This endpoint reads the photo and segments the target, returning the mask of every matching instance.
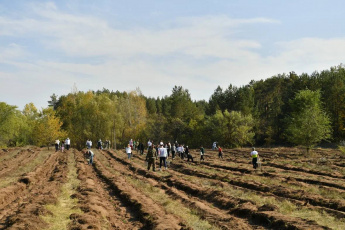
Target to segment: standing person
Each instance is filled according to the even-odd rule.
[[[255,147],[253,147],[252,150],[251,154],[253,167],[255,170],[257,167],[258,152],[255,150]]]
[[[213,141],[212,150],[216,150],[217,146],[217,142],[215,141],[214,143]]]
[[[185,152],[184,148],[182,144],[180,144],[178,151],[181,159],[183,160],[185,156],[184,157],[184,153],[185,155],[184,150]]]
[[[133,144],[132,150],[136,150],[136,144],[137,144],[135,140],[134,139]]]
[[[158,145],[154,145],[152,144],[156,150],[157,153],[160,153],[158,151],[159,149],[159,145],[157,144]]]
[[[170,156],[171,144],[172,143],[168,142],[167,147],[167,153],[169,159]]]
[[[148,168],[146,169],[150,170],[151,164],[152,166],[153,171],[156,171],[156,167],[155,162],[157,159],[157,153],[153,146],[151,146],[148,148],[148,152],[146,156],[146,160],[148,163]]]
[[[205,152],[203,146],[201,146],[200,149],[200,163],[202,159],[203,162],[204,160],[204,154]]]
[[[88,139],[86,143],[87,149],[91,149],[92,145],[92,144],[91,140]]]
[[[159,170],[161,170],[162,164],[163,163],[166,170],[167,168],[166,160],[167,154],[167,152],[166,147],[165,149],[163,145],[162,144],[158,150],[159,155],[160,159],[160,166]]]
[[[186,145],[185,152],[187,155],[187,161],[189,161],[191,159],[192,162],[194,162],[193,157],[189,151],[188,145],[187,147]]]
[[[70,139],[68,138],[65,140],[66,150],[69,150],[70,146]]]
[[[144,151],[144,145],[141,141],[138,146],[139,150],[141,155],[143,155]]]
[[[174,144],[171,146],[172,159],[174,159],[175,158],[176,148]]]
[[[55,147],[56,153],[59,149],[60,142],[58,138],[56,141],[55,139]]]
[[[131,147],[129,143],[128,146],[126,148],[126,152],[128,156],[128,160],[130,160],[132,152],[131,150],[133,149]]]
[[[179,146],[179,145],[176,139],[175,144],[176,150]]]
[[[92,165],[93,164],[94,154],[91,150],[88,150],[89,156],[89,160],[88,164]]]
[[[152,146],[152,143],[150,139],[149,139],[147,143],[147,145],[148,147]]]
[[[218,146],[218,157],[223,159],[223,154],[222,150],[220,146]]]
[[[102,142],[100,138],[97,144],[98,149],[102,149]]]
[[[63,140],[61,143],[61,152],[64,152],[64,148],[65,144]]]

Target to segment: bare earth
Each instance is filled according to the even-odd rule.
[[[72,149],[63,153],[43,148],[29,147],[0,150],[0,229],[50,229],[50,224],[45,222],[43,216],[55,215],[47,210],[47,205],[56,205],[62,190],[63,185],[67,183],[70,163],[76,169],[79,185],[70,197],[77,200],[77,208],[82,212],[70,214],[68,229],[314,229],[345,229],[345,156],[340,151],[332,149],[315,149],[307,156],[303,149],[291,148],[257,148],[262,162],[262,168],[255,170],[251,167],[250,148],[224,149],[224,159],[218,159],[218,152],[206,149],[205,162],[199,162],[199,150],[191,150],[195,162],[188,162],[177,157],[173,160],[169,158],[170,165],[167,170],[158,171],[160,162],[156,162],[157,172],[146,170],[145,154],[140,156],[135,150],[131,160],[127,160],[127,156],[123,150],[93,150],[95,154],[95,162],[92,166],[87,164],[86,150],[80,151]]]

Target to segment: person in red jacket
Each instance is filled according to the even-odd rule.
[[[218,157],[223,159],[223,154],[222,150],[220,146],[218,146]]]

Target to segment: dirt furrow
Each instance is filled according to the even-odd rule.
[[[268,166],[275,168],[287,170],[291,171],[307,173],[307,174],[325,176],[333,178],[341,179],[345,179],[345,176],[337,172],[330,173],[316,170],[303,168],[304,167],[297,167],[290,165],[274,163],[269,161],[264,162],[265,167]],[[250,150],[241,150],[237,149],[235,150],[228,150],[229,154],[228,157],[232,162],[246,163],[243,161],[239,159],[247,158],[245,156],[249,157]],[[269,159],[270,159],[273,153],[261,152],[259,154],[262,158]],[[285,155],[279,156],[286,158],[286,153],[283,154]],[[273,158],[277,159],[280,157],[277,155]],[[295,158],[291,158],[294,160],[298,159],[298,157],[293,157]],[[320,165],[314,164],[316,168]]]
[[[297,218],[288,217],[273,211],[260,211],[253,202],[229,196],[223,192],[200,188],[199,186],[195,185],[188,181],[181,179],[182,178],[181,174],[172,175],[176,173],[172,170],[168,172],[173,174],[168,177],[163,177],[147,171],[140,166],[133,162],[129,166],[130,169],[135,172],[157,180],[164,181],[168,186],[176,188],[185,192],[190,195],[207,201],[222,209],[227,210],[238,217],[248,219],[256,224],[266,227],[284,229],[304,229],[308,228],[317,229],[328,229],[327,227],[321,226],[312,221],[307,221]],[[126,161],[112,154],[115,159],[120,161],[126,165]]]
[[[3,223],[4,213],[8,213],[20,204],[20,203],[23,198],[24,197],[29,194],[30,186],[32,183],[30,184],[35,176],[40,177],[40,173],[44,168],[44,166],[48,165],[52,167],[53,167],[51,163],[56,161],[57,155],[51,154],[42,164],[36,168],[34,172],[31,173],[31,176],[25,175],[20,178],[19,181],[11,185],[4,188],[0,189],[0,207],[2,207],[0,210],[0,219]],[[48,166],[47,169],[51,169]],[[44,178],[44,175],[41,177]]]
[[[39,152],[39,150],[34,151],[29,149],[28,150],[20,151],[19,152],[16,156],[7,160],[3,162],[2,163],[0,167],[0,177],[4,177],[9,174],[13,171],[18,170],[19,167],[24,166],[33,159],[38,156]]]
[[[33,172],[31,172],[21,178],[20,181],[28,186],[25,190],[24,196],[17,197],[18,206],[12,203],[7,206],[11,208],[16,207],[12,210],[11,214],[2,219],[1,223],[3,228],[8,229],[41,229],[46,227],[46,223],[40,218],[40,215],[45,214],[49,214],[44,207],[45,205],[54,203],[60,191],[60,186],[66,180],[67,170],[67,158],[65,154],[55,153],[50,156],[45,162],[44,164],[39,167]]]
[[[188,194],[173,187],[168,186],[167,184],[159,180],[153,180],[146,177],[146,174],[143,176],[128,169],[129,163],[123,164],[125,162],[117,161],[111,157],[112,153],[108,152],[108,159],[112,164],[117,171],[121,171],[122,174],[130,176],[140,180],[145,181],[153,186],[164,190],[164,192],[170,196],[174,200],[180,200],[181,203],[189,208],[192,208],[198,212],[198,216],[221,229],[260,229],[260,226],[252,226],[248,223],[243,220],[230,215],[226,211],[215,208],[212,204],[201,200],[195,197],[188,196]]]
[[[186,224],[181,221],[181,219],[174,215],[167,213],[162,206],[156,204],[153,200],[146,196],[141,192],[127,182],[125,178],[120,177],[116,177],[112,174],[98,161],[94,166],[96,171],[101,178],[105,180],[112,189],[116,195],[120,197],[123,201],[132,206],[138,213],[141,220],[144,224],[144,228],[153,229],[186,229]]]
[[[320,185],[338,189],[345,190],[345,186],[338,184],[337,184],[335,179],[331,179],[331,182],[324,180],[317,179],[319,180],[317,180],[309,178],[301,178],[296,175],[292,174],[287,176],[277,173],[265,172],[267,171],[257,173],[256,171],[238,166],[239,167],[228,166],[230,165],[217,164],[210,162],[204,162],[198,166],[203,167],[207,167],[222,171],[224,170],[232,172],[238,172],[242,174],[255,174],[256,176],[260,176],[273,178],[277,180],[293,180],[304,183],[314,185]]]
[[[102,182],[97,176],[92,166],[86,164],[86,161],[82,152],[75,152],[75,159],[77,163],[76,165],[78,173],[78,178],[81,182],[77,193],[72,196],[79,200],[79,204],[78,206],[83,212],[83,214],[74,214],[71,216],[72,222],[70,226],[71,229],[140,229],[144,226],[137,218],[127,211],[128,209],[111,191],[108,185]]]
[[[284,197],[302,201],[312,205],[319,206],[338,211],[345,212],[345,202],[338,200],[326,199],[319,195],[308,194],[303,190],[294,190],[281,186],[271,186],[263,184],[259,182],[249,181],[245,181],[239,178],[234,178],[228,179],[226,175],[211,174],[203,172],[199,172],[198,170],[194,169],[194,170],[186,168],[181,165],[176,164],[174,169],[184,174],[193,175],[200,177],[219,180],[237,186],[257,191],[269,193],[273,194],[280,197],[284,198]]]

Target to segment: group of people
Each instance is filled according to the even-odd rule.
[[[177,141],[172,146],[170,142],[164,145],[162,141],[158,145],[154,145],[150,139],[147,144],[148,146],[148,151],[146,157],[147,164],[147,168],[149,171],[152,165],[152,171],[156,171],[155,166],[156,166],[155,161],[159,159],[160,163],[159,164],[159,169],[160,171],[163,165],[167,170],[167,158],[170,157],[169,153],[171,152],[171,157],[173,161],[176,153],[181,159],[187,158],[187,161],[191,160],[193,162],[194,160],[192,155],[189,150],[188,146],[184,147],[184,145],[178,144]],[[255,170],[258,166],[258,153],[253,146],[251,154],[253,167]],[[218,150],[218,158],[223,159],[223,152],[221,147],[217,146],[217,142],[214,142],[212,148],[214,150]],[[202,145],[200,148],[200,161],[204,161],[205,150]],[[130,160],[130,154],[126,151],[128,154]]]
[[[69,150],[70,148],[70,146],[71,142],[69,138],[65,139],[67,140],[60,141],[59,139],[55,140],[55,148],[56,152],[60,150],[62,151],[60,152],[64,152],[66,146],[66,150]]]
[[[187,157],[187,161],[191,161],[194,162],[194,158],[190,151],[189,152],[189,147],[182,144],[178,144],[177,140],[173,145],[169,142],[164,144],[162,140],[160,143],[155,145],[150,139],[147,143],[147,156],[146,154],[147,169],[150,170],[151,166],[153,171],[156,171],[156,162],[159,156],[159,170],[162,170],[162,165],[167,171],[168,167],[168,163],[167,160],[171,154],[171,159],[174,160],[176,156],[180,157],[182,160]],[[143,143],[138,140],[138,142],[136,142],[131,139],[125,149],[129,161],[131,158],[134,150],[140,151],[140,154],[143,155],[144,151],[144,147]],[[94,154],[91,150],[92,144],[92,140],[87,140],[86,145],[88,150],[87,152],[89,156],[89,161],[88,163],[92,165],[94,156]],[[253,167],[255,170],[258,166],[258,153],[253,146],[251,154]],[[212,146],[212,150],[218,150],[218,158],[223,159],[223,153],[222,148],[218,145],[217,147],[217,142],[214,142]],[[205,153],[205,149],[200,145],[200,162],[206,160],[204,159]],[[97,144],[97,149],[103,149],[101,138]],[[109,148],[110,141],[106,140],[106,148]],[[70,144],[69,138],[67,138],[65,142]],[[69,149],[69,147],[66,148]]]
[[[148,148],[147,149],[147,153],[146,158],[148,171],[152,167],[153,172],[156,170],[155,165],[156,165],[155,161],[159,159],[159,170],[162,170],[162,166],[166,169],[168,168],[168,162],[167,160],[170,156],[173,161],[177,156],[183,159],[187,158],[187,161],[191,161],[194,162],[194,158],[189,149],[189,147],[182,144],[178,144],[177,140],[173,145],[169,142],[164,144],[163,141],[160,141],[159,144],[154,144],[150,139],[147,143]],[[204,161],[205,150],[204,150],[203,146],[200,146],[200,161]],[[128,159],[130,159],[132,153],[131,151],[130,144],[127,145],[126,152],[128,155]],[[143,147],[140,148],[140,153],[143,154]],[[139,141],[139,147],[143,143]]]
[[[108,149],[110,148],[110,144],[111,144],[110,140],[105,140],[107,141],[103,142],[102,141],[100,138],[97,142],[97,149]],[[89,149],[91,149],[92,145],[92,142],[89,138],[86,142],[86,147]]]

